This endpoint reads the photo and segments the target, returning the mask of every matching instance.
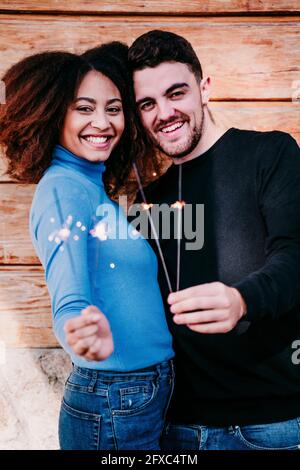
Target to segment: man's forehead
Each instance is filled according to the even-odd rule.
[[[179,62],[164,62],[155,67],[147,67],[141,70],[135,71],[133,75],[135,93],[137,99],[142,95],[149,95],[163,93],[174,84],[181,82],[189,83],[193,78],[193,74],[189,69],[187,65]]]

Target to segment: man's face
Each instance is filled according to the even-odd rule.
[[[187,65],[177,62],[164,62],[153,68],[148,67],[142,70],[135,71],[133,76],[136,101],[143,125],[158,148],[167,155],[174,158],[180,158],[192,155],[196,155],[202,132],[204,114],[200,88],[193,73],[189,69]]]

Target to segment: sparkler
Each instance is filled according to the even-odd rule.
[[[142,195],[143,201],[142,207],[147,211],[147,214],[155,240],[159,254],[163,267],[168,286],[170,293],[172,293],[173,292],[168,272],[163,253],[161,249],[160,243],[155,226],[153,222],[152,217],[149,211],[149,209],[154,205],[152,204],[148,204],[145,195],[141,182],[138,170],[135,163],[133,163],[133,167],[141,195]]]
[[[56,188],[53,188],[54,199],[58,214],[61,227],[54,239],[56,243],[62,246],[59,248],[63,248],[62,242],[66,246],[71,266],[73,272],[75,272],[75,265],[71,251],[70,247],[67,242],[69,238],[71,232],[70,228],[72,221],[72,216],[68,216],[66,222],[64,222],[63,215]],[[51,241],[51,234],[48,239]]]
[[[182,164],[180,164],[179,167],[178,193],[178,196],[179,200],[174,203],[171,207],[178,209],[177,226],[177,266],[176,287],[176,291],[179,291],[180,285],[180,273],[181,255],[181,251],[182,229],[182,210],[185,204],[185,203],[182,199]]]

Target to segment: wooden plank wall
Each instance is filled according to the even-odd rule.
[[[69,2],[61,2],[54,0],[22,1],[0,0],[0,76],[12,64],[23,57],[38,51],[62,49],[78,52],[108,40],[121,40],[131,43],[137,36],[150,29],[156,28],[170,30],[183,35],[192,42],[203,65],[205,75],[212,75],[213,89],[211,107],[216,118],[223,123],[237,127],[264,130],[278,129],[289,132],[300,142],[300,0],[236,0],[230,1],[216,0],[206,1],[196,0],[110,1],[76,0]],[[56,347],[57,343],[51,331],[50,305],[42,269],[32,247],[28,232],[28,214],[34,187],[17,184],[4,175],[5,167],[2,159],[0,178],[0,341],[11,347]]]

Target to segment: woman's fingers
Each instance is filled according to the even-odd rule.
[[[80,355],[84,355],[84,354],[93,344],[96,340],[97,339],[96,335],[94,335],[89,337],[78,340],[77,342],[72,345],[72,348],[76,354]]]

